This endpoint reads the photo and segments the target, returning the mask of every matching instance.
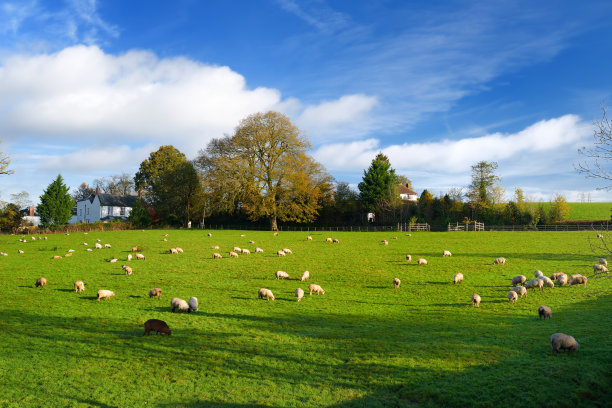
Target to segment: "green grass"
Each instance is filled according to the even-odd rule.
[[[611,215],[612,203],[594,202],[596,203],[568,203],[570,206],[570,211],[569,220],[609,220]]]
[[[612,284],[609,278],[590,278],[587,287],[565,287],[530,292],[513,306],[506,298],[512,276],[523,274],[531,278],[536,268],[549,275],[557,271],[590,275],[599,254],[590,253],[587,237],[593,232],[501,232],[399,233],[311,233],[314,241],[306,241],[306,233],[220,231],[180,231],[97,232],[50,235],[48,241],[18,242],[18,236],[0,236],[0,250],[10,255],[0,258],[0,407],[235,406],[252,407],[333,406],[489,407],[506,406],[535,407],[606,406],[612,396]],[[557,331],[573,335],[582,344],[579,352],[552,355],[548,337]],[[311,274],[310,283],[321,284],[327,294],[295,301],[294,290],[308,285],[296,280],[306,268]],[[170,313],[170,297],[199,298],[200,310],[194,314]],[[143,336],[143,322],[151,318],[164,319],[172,329],[172,336]],[[142,246],[146,261],[130,261],[134,275],[124,276],[120,268],[132,246]],[[544,303],[553,309],[553,319],[539,322],[536,308]],[[226,253],[234,245],[251,249],[253,253],[233,260]],[[94,300],[97,289],[113,289],[117,295],[106,302]],[[274,292],[276,301],[257,300],[257,289],[265,286]],[[113,247],[86,253],[84,241],[92,247],[97,238]],[[405,254],[429,259],[427,267],[405,262]],[[147,293],[153,287],[163,288],[162,300],[149,299]],[[475,291],[483,297],[480,309],[470,306],[470,297]],[[87,289],[81,295],[73,292],[74,280],[84,280]],[[225,258],[213,261],[211,245],[220,245]],[[292,280],[275,281],[274,272],[280,269],[288,272]],[[466,281],[456,287],[451,282],[455,272],[463,272]],[[33,288],[36,278],[43,276],[49,281],[45,289]],[[276,250],[289,247],[294,254],[278,259]],[[53,254],[65,254],[72,247],[74,256],[52,261]],[[509,260],[505,266],[491,265],[494,258],[503,256]],[[169,256],[167,249],[178,245],[185,253]],[[327,235],[341,240],[338,245],[324,242]],[[403,280],[399,290],[393,290],[393,277]],[[442,258],[444,248],[453,252],[453,258]],[[264,248],[265,254],[254,254],[255,245]],[[107,262],[112,256],[121,259],[117,264]],[[169,232],[168,242],[161,241],[164,232]],[[389,239],[389,246],[381,246],[381,239]]]

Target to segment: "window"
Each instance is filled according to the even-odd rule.
[[[120,210],[120,214],[121,216],[125,216],[125,207],[121,207]]]
[[[86,210],[86,215],[89,215],[89,207],[87,207]]]

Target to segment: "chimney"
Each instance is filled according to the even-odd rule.
[[[30,206],[29,209],[29,214],[30,216],[34,216],[35,214],[35,208],[34,206]]]

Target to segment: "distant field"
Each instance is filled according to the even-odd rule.
[[[588,244],[593,232],[418,232],[409,237],[401,233],[311,233],[313,241],[306,241],[306,233],[282,232],[276,238],[269,232],[213,231],[210,238],[205,230],[96,232],[49,235],[47,240],[19,242],[17,236],[0,236],[0,272],[0,406],[7,407],[239,407],[503,407],[563,407],[608,406],[612,398],[612,279],[592,276],[592,265],[601,254],[592,253]],[[548,275],[558,271],[589,275],[587,287],[557,287],[540,292],[532,290],[514,305],[506,299],[512,277],[521,274],[531,279],[536,268]],[[557,331],[573,335],[582,345],[577,352],[552,355],[548,337]],[[170,313],[170,298],[199,297],[198,313]],[[153,335],[143,338],[143,322],[152,318],[165,320],[172,329],[172,336]],[[125,262],[131,247],[140,245],[147,260]],[[536,308],[544,303],[553,309],[552,320],[539,321]],[[250,248],[252,254],[233,259],[226,255],[233,246]],[[257,290],[266,286],[277,296],[275,302],[257,299]],[[97,289],[115,290],[117,296],[97,303]],[[325,295],[308,295],[308,283],[320,284]],[[162,300],[147,298],[149,288],[162,287]],[[74,280],[83,280],[87,289],[81,295],[73,291]],[[483,298],[479,309],[470,305],[470,296],[476,292]],[[460,271],[466,276],[462,284],[452,285],[453,274]],[[276,270],[288,271],[291,280],[275,280]],[[98,240],[113,247],[86,252]],[[300,286],[307,293],[298,304],[293,293]],[[134,270],[133,276],[125,276],[120,267],[127,262]],[[33,286],[39,276],[48,280],[45,290]],[[291,248],[294,254],[277,258],[277,249]],[[506,256],[507,265],[492,265],[493,258]],[[304,269],[310,271],[310,282],[298,281]],[[169,255],[168,248],[183,247],[184,254]],[[430,265],[417,267],[415,258],[425,257]],[[52,260],[52,255],[63,255],[74,249],[72,257]],[[403,282],[396,291],[391,282],[396,276]],[[324,242],[327,236],[340,239],[338,245]],[[211,260],[212,252],[222,252],[223,259]],[[404,260],[407,252],[414,258],[410,264]],[[255,254],[255,246],[265,249],[263,254]],[[454,256],[442,258],[445,248]]]
[[[609,220],[611,215],[612,203],[598,203],[569,203],[571,209],[569,219],[572,220]]]

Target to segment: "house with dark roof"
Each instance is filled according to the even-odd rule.
[[[409,184],[404,185],[402,184],[398,184],[398,192],[403,202],[404,201],[410,201],[414,202],[418,201],[418,194],[413,190],[411,188]]]
[[[77,202],[76,213],[69,223],[74,224],[80,222],[87,223],[91,223],[99,221],[106,222],[116,220],[126,220],[131,212],[134,205],[138,198],[137,196],[120,196],[101,193],[99,186],[95,193],[84,199]]]

